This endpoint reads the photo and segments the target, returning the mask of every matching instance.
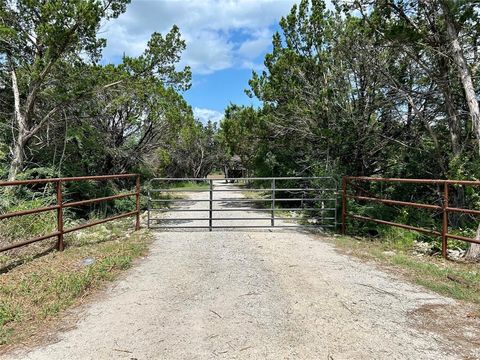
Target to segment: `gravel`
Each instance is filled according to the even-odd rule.
[[[454,345],[437,333],[421,330],[415,326],[410,314],[423,306],[449,306],[456,302],[408,283],[373,266],[340,254],[317,236],[298,230],[279,230],[270,231],[181,231],[157,232],[149,256],[128,272],[124,278],[111,286],[101,300],[76,310],[82,316],[75,328],[57,335],[57,341],[29,351],[17,352],[10,358],[41,359],[312,359],[458,359]],[[226,212],[223,216],[239,216],[238,212]],[[206,206],[206,203],[195,203],[192,207]],[[187,214],[177,213],[181,218]]]

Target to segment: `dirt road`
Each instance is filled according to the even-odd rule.
[[[312,235],[293,230],[268,231],[158,232],[149,256],[128,272],[124,279],[112,285],[101,300],[85,307],[76,328],[58,335],[60,341],[39,348],[27,354],[16,353],[12,358],[40,359],[305,359],[458,359],[455,345],[438,334],[419,330],[409,314],[424,305],[451,305],[455,302],[405,282],[374,267],[338,253],[331,246]],[[191,206],[205,206],[198,203]]]

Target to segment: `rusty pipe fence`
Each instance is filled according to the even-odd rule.
[[[379,224],[393,226],[426,234],[442,238],[442,256],[446,258],[447,254],[448,239],[452,239],[459,240],[471,243],[480,244],[480,240],[463,236],[452,234],[448,232],[449,223],[448,214],[455,213],[475,215],[480,215],[480,210],[453,207],[449,206],[449,191],[452,186],[480,186],[480,181],[445,180],[427,179],[378,178],[364,177],[353,177],[345,176],[342,182],[342,234],[346,234],[347,228],[347,219],[350,218],[356,220],[367,222],[373,222]],[[441,230],[435,230],[389,221],[363,216],[348,213],[347,201],[349,199],[356,201],[374,202],[394,206],[403,206],[442,212],[442,223]],[[349,194],[349,185],[355,186],[355,182],[403,183],[429,185],[439,185],[442,189],[442,204],[440,205],[410,202],[379,198],[372,195],[364,196]]]
[[[140,229],[140,176],[136,174],[121,174],[119,175],[87,176],[81,177],[58,178],[44,179],[24,180],[5,182],[0,182],[0,188],[23,185],[42,184],[54,184],[56,196],[56,204],[50,206],[0,214],[0,220],[16,217],[41,213],[49,211],[56,211],[57,215],[57,228],[55,232],[16,243],[0,248],[0,252],[2,252],[51,238],[57,237],[57,249],[63,252],[64,246],[64,235],[81,229],[97,225],[122,218],[136,216],[136,230]],[[135,196],[136,204],[136,210],[99,220],[78,225],[67,229],[64,228],[63,209],[71,207],[75,207],[129,197]],[[123,194],[72,202],[63,202],[63,184],[68,182],[89,181],[100,181],[122,179],[126,178],[136,178],[135,191]]]

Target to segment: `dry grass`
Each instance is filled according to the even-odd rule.
[[[396,241],[387,241],[347,237],[349,236],[338,236],[331,238],[333,243],[341,252],[383,265],[397,273],[401,274],[411,281],[443,295],[459,300],[466,301],[475,305],[478,310],[476,316],[480,316],[480,264],[461,261],[446,260],[438,256],[425,255],[414,253],[411,247],[406,245],[402,240]]]
[[[66,239],[66,248],[64,252],[52,251],[43,256],[35,257],[31,254],[11,254],[10,257],[3,256],[2,264],[21,264],[0,275],[0,353],[15,344],[33,335],[45,332],[43,327],[69,307],[78,303],[92,292],[117,276],[119,272],[130,267],[135,258],[146,254],[150,237],[147,231],[132,232],[131,219],[99,226],[73,234]],[[85,259],[93,259],[93,264],[88,265],[84,263]],[[37,248],[30,248],[33,252]]]

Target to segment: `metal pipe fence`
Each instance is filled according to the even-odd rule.
[[[45,179],[23,180],[4,182],[0,182],[0,188],[23,185],[42,184],[55,184],[56,204],[46,207],[25,210],[0,214],[0,220],[21,216],[36,214],[56,210],[57,214],[57,228],[55,232],[16,243],[0,248],[0,252],[6,251],[51,238],[57,237],[57,248],[60,252],[64,250],[64,235],[81,229],[97,225],[119,219],[132,216],[136,216],[136,222],[135,229],[140,230],[140,176],[137,174],[121,174],[117,175],[88,176],[80,177],[58,178]],[[100,181],[122,179],[127,178],[136,178],[135,187],[135,192],[79,201],[71,202],[64,202],[63,197],[63,184],[68,182],[89,181]],[[64,229],[63,209],[73,207],[81,206],[118,199],[132,197],[135,196],[135,210],[96,221],[83,224],[70,228]]]
[[[355,177],[345,176],[342,182],[342,234],[346,234],[347,230],[347,220],[350,218],[356,220],[392,226],[414,231],[433,236],[441,237],[442,243],[442,256],[446,259],[447,255],[448,239],[454,239],[472,243],[480,244],[480,240],[476,239],[449,233],[449,213],[459,213],[475,215],[480,215],[480,210],[451,207],[449,205],[449,193],[451,186],[480,186],[480,181],[451,180],[427,179],[378,178],[364,177]],[[349,199],[355,201],[373,202],[380,203],[392,206],[401,206],[440,211],[442,214],[442,222],[440,230],[430,229],[389,221],[349,213],[347,201]],[[379,183],[401,183],[429,185],[438,185],[441,189],[441,205],[428,204],[393,200],[376,197],[373,195],[365,196],[353,195],[349,193],[350,185],[358,190],[358,186],[354,182]]]
[[[337,228],[337,198],[338,192],[336,180],[331,177],[258,177],[254,178],[227,178],[219,180],[196,178],[156,178],[151,180],[148,187],[148,212],[147,223],[149,228],[153,227],[163,229],[207,229],[211,231],[217,228],[235,228],[312,227]],[[305,221],[316,222],[304,224],[288,224],[275,222],[278,220],[292,220],[292,218],[280,215],[285,211],[307,214]],[[264,213],[268,216],[251,215],[247,216],[228,216],[228,212],[255,212]],[[155,213],[171,213],[181,212],[180,216],[156,217]],[[180,184],[202,184],[196,187],[184,188],[178,187]],[[207,204],[202,208],[191,207],[193,204]],[[248,225],[237,223],[243,221],[256,222]],[[188,216],[189,212],[207,216]],[[192,224],[183,225],[178,222],[197,222]],[[227,194],[242,194],[238,198]],[[248,197],[249,193],[257,194],[256,197]],[[194,198],[189,197],[187,193],[196,194]],[[262,221],[269,223],[262,225],[257,222]],[[225,221],[231,221],[227,226]],[[221,197],[225,193],[227,197]]]

